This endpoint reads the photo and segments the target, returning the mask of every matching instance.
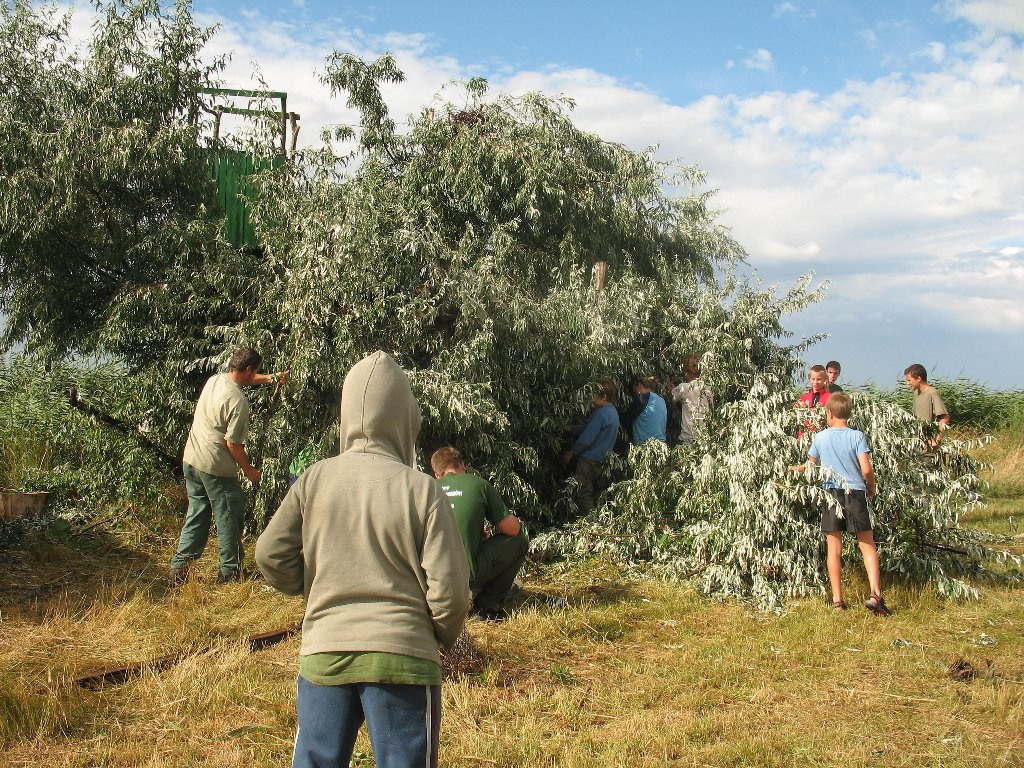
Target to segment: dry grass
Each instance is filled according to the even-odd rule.
[[[1018,429],[1005,431],[998,434],[993,441],[974,453],[978,458],[992,466],[993,470],[984,477],[989,484],[989,494],[995,497],[1024,497],[1024,431]]]
[[[1024,594],[1020,588],[984,586],[980,601],[955,605],[912,585],[894,585],[886,594],[897,613],[883,621],[856,607],[838,616],[818,601],[799,602],[782,616],[758,614],[734,603],[707,602],[686,585],[628,581],[607,565],[597,563],[567,571],[551,568],[527,577],[528,599],[507,623],[468,625],[486,662],[482,672],[456,677],[444,685],[443,764],[450,766],[897,766],[1024,766]],[[130,534],[75,548],[38,542],[29,549],[3,553],[0,570],[0,766],[204,766],[257,768],[289,764],[293,731],[298,638],[252,653],[243,639],[249,634],[292,625],[301,615],[300,601],[275,594],[257,580],[217,588],[210,554],[204,560],[200,580],[168,593],[162,583],[172,533],[162,533],[159,556],[145,551]],[[85,672],[185,650],[189,654],[175,666],[94,692],[68,682]],[[1011,536],[1024,515],[1021,497],[1006,491],[973,522]],[[867,591],[852,563],[848,583],[851,600]],[[355,765],[373,765],[367,740],[361,736]],[[1009,450],[998,459],[1001,470],[1019,460]],[[948,668],[958,660],[965,673],[955,680]]]
[[[446,726],[449,759],[453,765],[637,766],[686,765],[1011,765],[1024,744],[1024,675],[1021,635],[1024,616],[1016,590],[990,590],[979,604],[948,605],[906,587],[889,591],[900,612],[882,621],[861,610],[838,616],[816,603],[804,602],[782,617],[761,617],[733,604],[707,603],[689,589],[647,582],[611,600],[576,592],[562,609],[534,608],[517,617],[510,627],[480,627],[480,643],[493,659],[485,686],[466,680],[451,687]],[[959,655],[983,671],[970,683],[954,682],[946,668]]]
[[[257,581],[222,587],[193,582],[179,592],[166,592],[159,576],[164,568],[155,566],[122,582],[110,574],[18,608],[4,602],[0,641],[0,741],[8,748],[1,762],[6,765],[126,766],[217,765],[278,765],[281,754],[289,754],[297,646],[292,642],[252,654],[244,638],[256,632],[289,626],[302,615],[299,603],[270,593]],[[184,651],[183,661],[161,672],[152,669],[124,685],[93,691],[75,686],[70,680],[84,673]],[[36,573],[50,570],[39,563]]]

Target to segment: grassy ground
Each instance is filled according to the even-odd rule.
[[[1024,587],[984,586],[980,601],[957,604],[938,599],[930,589],[895,584],[886,595],[898,612],[883,621],[858,608],[837,616],[820,601],[798,601],[782,616],[757,614],[736,603],[709,602],[685,585],[629,581],[607,565],[596,563],[566,571],[550,568],[526,578],[527,602],[503,625],[470,622],[469,629],[488,660],[483,672],[445,682],[442,763],[449,766],[980,766],[1024,766]],[[0,559],[0,766],[277,766],[289,763],[293,732],[298,639],[250,653],[245,636],[291,625],[301,617],[301,602],[272,593],[259,579],[218,588],[209,555],[198,580],[173,593],[161,581],[176,529],[171,519],[143,538],[140,528],[114,535],[95,530],[60,545],[41,539]],[[970,524],[1011,536],[1014,550],[1024,553],[1024,496],[1020,438],[990,446],[985,457],[996,464],[989,506],[972,514]],[[68,682],[83,672],[182,651],[189,652],[179,664],[97,692]],[[851,563],[848,595],[866,597],[866,587]],[[373,765],[367,740],[361,736],[355,765]]]

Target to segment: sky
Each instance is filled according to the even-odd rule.
[[[1024,0],[832,0],[578,1],[376,2],[194,0],[199,21],[221,25],[210,52],[231,51],[225,86],[252,87],[254,65],[270,88],[289,92],[289,108],[302,114],[301,144],[316,144],[323,125],[355,123],[355,116],[318,81],[327,55],[334,50],[371,58],[391,51],[407,80],[384,91],[396,119],[415,113],[450,81],[486,77],[492,94],[536,91],[573,98],[577,125],[638,150],[656,145],[659,158],[696,165],[705,172],[720,219],[749,254],[746,270],[782,292],[807,271],[829,284],[825,300],[785,322],[796,339],[823,331],[831,336],[810,349],[807,363],[842,362],[842,383],[893,386],[910,363],[923,363],[935,380],[966,376],[1000,389],[1024,389]]]

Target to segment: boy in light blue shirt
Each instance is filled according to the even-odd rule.
[[[829,478],[822,484],[832,498],[822,511],[822,528],[827,540],[827,567],[835,611],[845,611],[847,606],[844,600],[841,574],[842,536],[844,529],[857,537],[869,583],[870,595],[864,606],[877,615],[887,616],[890,612],[881,594],[879,562],[867,506],[867,498],[876,496],[876,482],[870,459],[870,449],[865,434],[847,426],[852,407],[851,398],[843,392],[835,392],[825,405],[828,428],[815,434],[808,455],[809,462],[829,468],[836,478]],[[804,470],[804,464],[793,469]]]

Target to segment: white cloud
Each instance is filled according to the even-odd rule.
[[[937,64],[941,64],[945,57],[946,50],[943,43],[934,41],[929,43],[920,55],[929,59]]]
[[[827,320],[849,315],[869,320],[880,333],[920,315],[945,334],[986,332],[985,341],[1022,351],[1024,276],[1024,155],[1020,151],[1020,127],[1024,122],[1024,47],[1018,37],[1024,29],[1022,2],[967,1],[943,4],[945,12],[979,26],[977,36],[924,48],[928,71],[896,73],[870,81],[851,81],[832,93],[770,91],[749,97],[708,96],[687,104],[674,104],[593,69],[488,72],[435,52],[431,38],[420,34],[374,38],[340,22],[313,28],[271,23],[261,18],[226,23],[213,45],[236,52],[227,76],[229,86],[250,86],[250,61],[257,60],[269,86],[289,91],[289,107],[302,113],[303,143],[314,143],[322,125],[357,120],[341,99],[330,99],[313,73],[322,70],[325,56],[335,47],[369,59],[392,49],[407,81],[384,89],[396,119],[418,111],[446,82],[479,74],[490,77],[492,93],[535,90],[571,96],[576,102],[575,120],[581,127],[638,149],[658,143],[661,158],[681,158],[704,169],[724,211],[721,219],[749,251],[751,263],[769,278],[787,281],[813,267],[821,278],[834,278],[826,312],[815,310],[808,330],[830,329]],[[772,54],[763,48],[741,64],[764,70],[773,67]],[[866,330],[852,326],[845,340],[837,330],[835,344],[860,345]],[[896,370],[905,354],[896,350],[885,364]],[[781,3],[779,13],[793,13],[794,3]],[[911,333],[905,343],[928,347]],[[875,39],[866,29],[865,43]]]
[[[858,34],[866,47],[870,49],[874,49],[878,47],[878,40],[877,35],[872,29],[863,29]]]
[[[763,253],[771,258],[778,260],[792,260],[805,261],[819,256],[821,252],[821,246],[815,242],[808,242],[796,245],[770,240],[763,245]]]
[[[1019,0],[948,0],[940,5],[949,15],[965,19],[978,28],[986,37],[997,34],[1024,34],[1024,4]]]
[[[771,52],[763,48],[759,48],[748,57],[742,60],[743,65],[749,69],[768,71],[774,69],[774,60]]]
[[[957,293],[943,292],[923,294],[918,301],[923,310],[931,313],[940,312],[944,315],[954,315],[966,327],[1003,333],[1024,331],[1024,309],[1019,300],[1003,299],[978,296],[964,296]]]
[[[802,9],[787,0],[786,1],[775,5],[773,9],[773,17],[778,18],[788,14],[792,14],[802,18],[816,18],[816,11],[813,9]]]

